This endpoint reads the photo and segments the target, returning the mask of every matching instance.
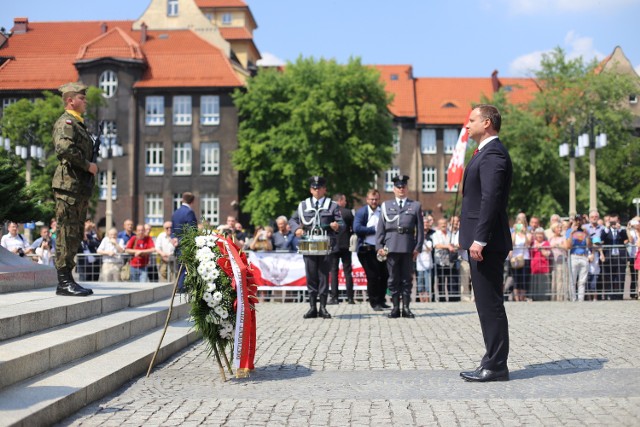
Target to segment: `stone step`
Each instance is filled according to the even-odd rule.
[[[61,326],[0,342],[0,389],[68,363],[155,328],[164,326],[169,308],[170,298],[135,307],[129,307],[119,311]],[[172,313],[172,320],[188,317],[190,305],[183,299],[175,298]]]
[[[56,296],[54,289],[37,289],[3,294],[0,300],[0,341],[17,337],[85,319],[117,311],[129,307],[135,307],[170,297],[173,290],[173,283],[118,283],[97,282],[89,284],[81,283],[93,289],[94,294],[87,297]]]
[[[0,426],[23,426],[50,425],[69,416],[88,404],[116,390],[131,379],[145,373],[159,341],[163,328],[161,327],[116,345],[104,349],[94,354],[13,385],[0,391]],[[155,362],[160,362],[199,339],[199,333],[194,330],[189,320],[183,319],[170,324]]]

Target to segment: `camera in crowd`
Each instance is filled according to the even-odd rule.
[[[23,249],[22,248],[18,248],[17,253],[20,257],[24,257],[25,255],[25,253]]]

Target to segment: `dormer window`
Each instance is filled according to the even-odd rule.
[[[396,73],[390,75],[390,80],[393,81],[397,81],[399,78],[398,74],[394,74]]]
[[[111,98],[116,92],[118,84],[117,76],[115,72],[110,70],[106,70],[100,75],[99,82],[99,87],[103,92],[103,96],[106,98]]]
[[[224,13],[222,17],[222,24],[225,25],[231,25],[232,23],[232,14],[230,13]]]
[[[179,12],[179,0],[167,0],[167,16],[178,16]]]

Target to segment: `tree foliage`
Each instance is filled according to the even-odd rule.
[[[352,59],[344,66],[332,60],[319,60],[299,58],[295,63],[289,63],[284,71],[263,70],[248,82],[246,90],[235,92],[234,97],[241,119],[238,136],[239,147],[233,154],[233,162],[236,168],[246,175],[250,190],[242,204],[244,211],[252,214],[252,224],[265,224],[277,216],[292,212],[298,202],[309,195],[307,178],[312,175],[323,175],[328,179],[328,193],[363,194],[369,187],[376,172],[389,166],[392,153],[392,124],[388,106],[391,100],[384,87],[376,70],[362,65],[359,59]]]

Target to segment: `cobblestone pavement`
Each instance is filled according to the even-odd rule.
[[[366,304],[329,306],[333,319],[301,319],[307,304],[264,303],[258,306],[258,346],[255,370],[248,379],[221,380],[218,369],[202,343],[195,344],[157,368],[150,377],[135,380],[108,397],[85,408],[60,424],[78,426],[172,426],[220,425],[231,426],[337,426],[418,425],[422,426],[539,425],[619,425],[640,426],[640,301],[578,303],[506,303],[510,323],[511,351],[510,358],[511,382],[479,384],[463,382],[458,371],[475,368],[484,350],[474,303],[413,304],[417,319],[388,319],[385,315],[371,311]]]

